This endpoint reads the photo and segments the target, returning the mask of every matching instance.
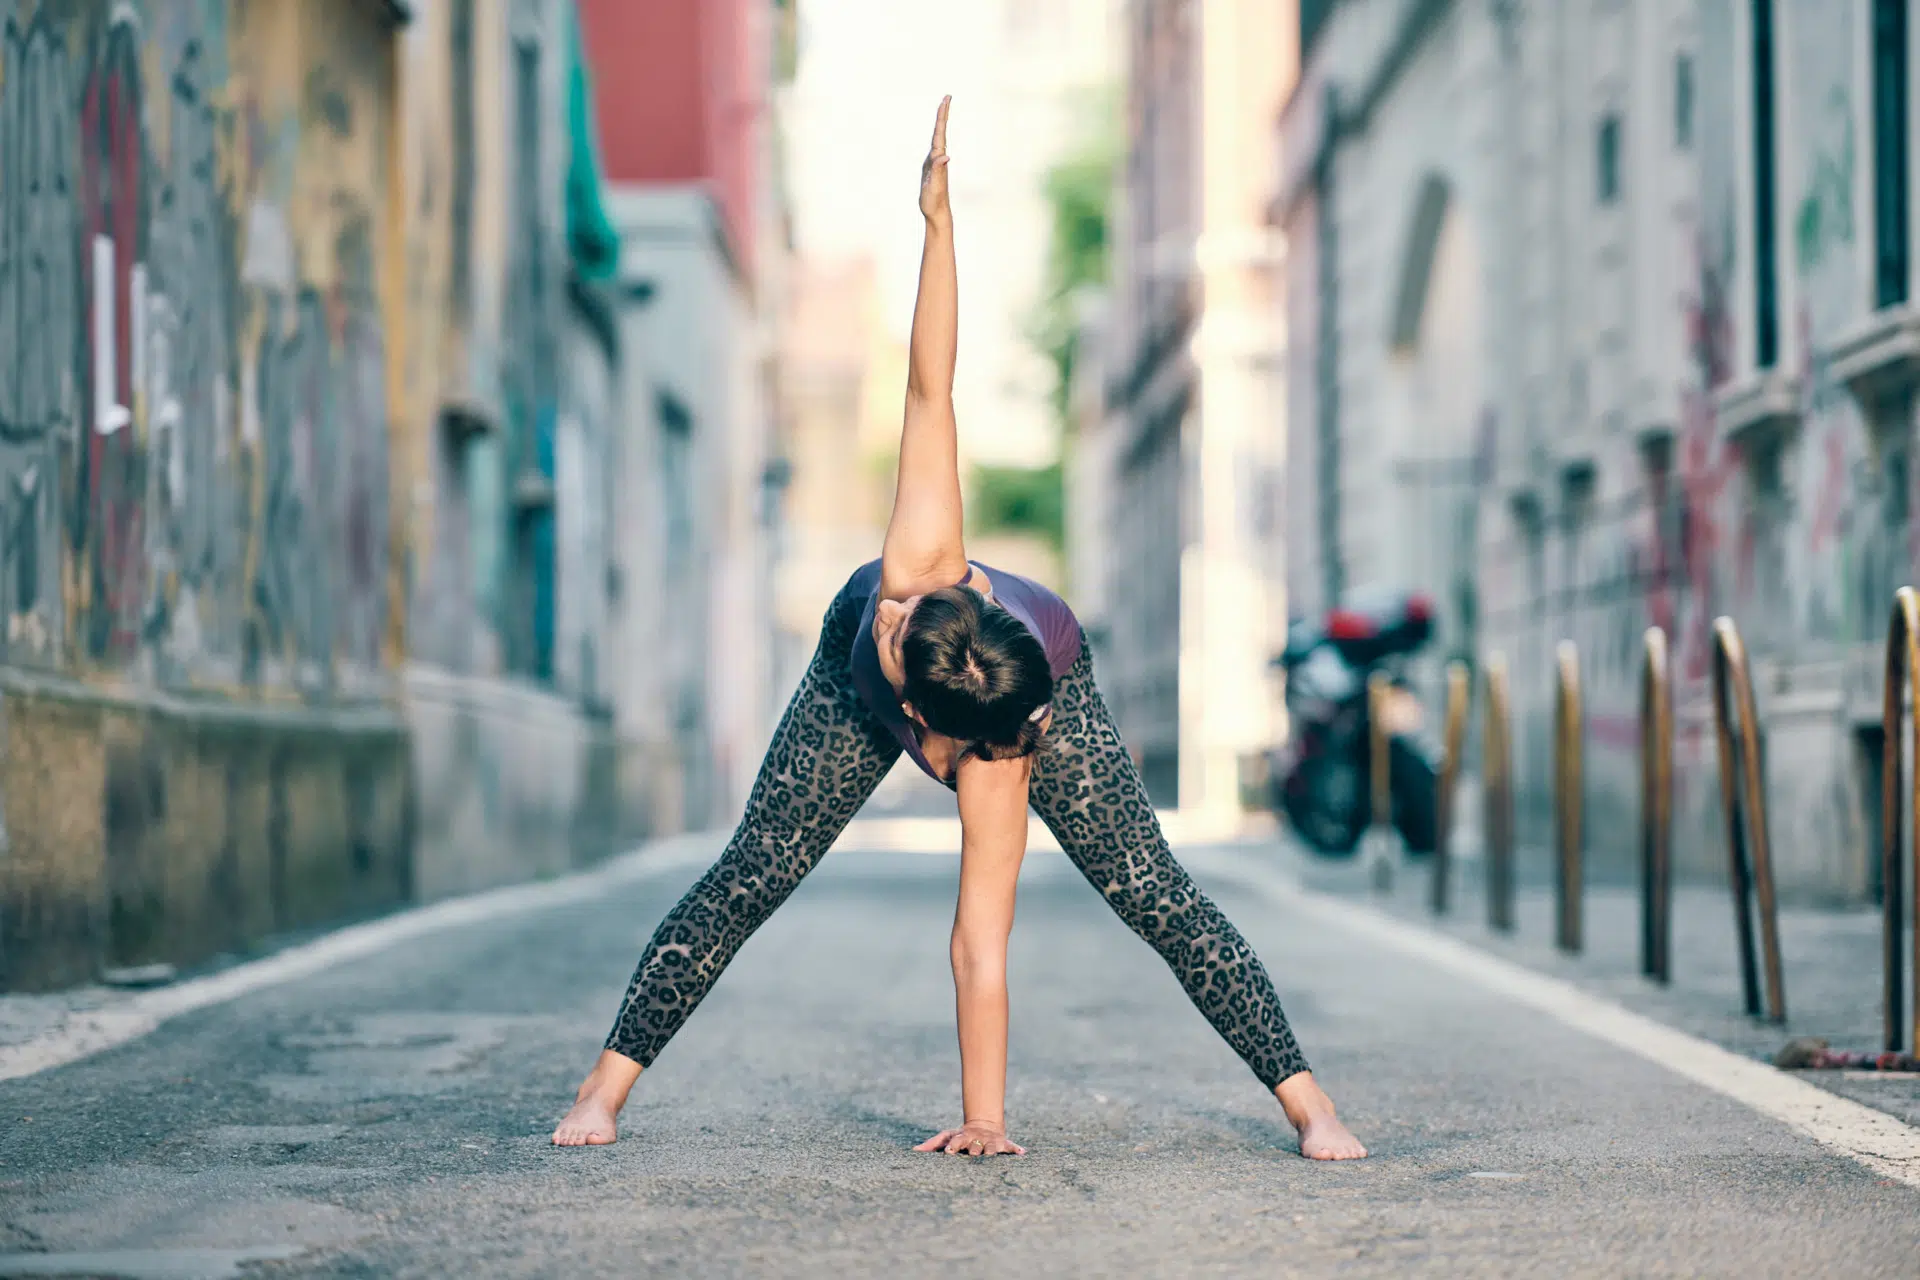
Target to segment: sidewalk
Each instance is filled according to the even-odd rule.
[[[1548,850],[1523,848],[1518,854],[1515,930],[1507,936],[1488,928],[1483,864],[1475,857],[1455,858],[1448,916],[1436,918],[1430,913],[1431,859],[1412,861],[1395,847],[1390,889],[1378,891],[1363,857],[1339,863],[1312,856],[1287,835],[1248,850],[1271,853],[1307,887],[1330,895],[1363,898],[1382,911],[1425,924],[1511,961],[1576,984],[1618,1004],[1744,1055],[1769,1059],[1793,1037],[1825,1037],[1836,1049],[1879,1050],[1882,1043],[1882,924],[1878,907],[1837,910],[1783,908],[1778,916],[1788,1022],[1782,1027],[1744,1016],[1732,892],[1724,886],[1677,884],[1673,890],[1672,985],[1663,989],[1640,975],[1640,905],[1637,889],[1590,884],[1585,891],[1584,953],[1566,956],[1553,946],[1555,907]],[[1795,1073],[1842,1095],[1920,1126],[1920,1075],[1822,1070]]]

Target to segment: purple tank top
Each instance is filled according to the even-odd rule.
[[[865,604],[850,653],[852,678],[864,701],[917,765],[931,777],[950,787],[955,783],[938,775],[924,754],[913,726],[881,669],[872,630],[877,606],[881,562],[877,558],[854,571],[845,589],[865,596]],[[1082,630],[1070,607],[1057,594],[1028,578],[975,562],[969,562],[990,580],[993,599],[1016,617],[1042,644],[1053,680],[1066,675],[1081,655]]]

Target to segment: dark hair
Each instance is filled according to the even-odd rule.
[[[904,696],[930,728],[967,744],[967,752],[988,760],[1030,755],[1039,747],[1045,715],[1036,720],[1032,714],[1052,698],[1052,679],[1045,648],[1019,619],[969,586],[955,586],[924,595],[907,621],[902,647]]]

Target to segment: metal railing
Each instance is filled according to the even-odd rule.
[[[1368,679],[1369,771],[1369,803],[1372,824],[1376,831],[1390,828],[1392,824],[1390,735],[1387,726],[1387,702],[1392,690],[1391,679],[1382,671],[1373,671]]]
[[[1788,1018],[1769,825],[1763,742],[1747,651],[1735,621],[1720,615],[1712,624],[1711,688],[1720,793],[1745,1012],[1778,1024]],[[1886,638],[1882,711],[1881,848],[1884,1049],[1920,1056],[1920,591],[1904,585],[1895,594]],[[1640,794],[1640,971],[1649,981],[1672,983],[1675,754],[1674,673],[1669,636],[1653,625],[1642,632],[1639,710]],[[1580,651],[1571,640],[1557,645],[1553,717],[1553,789],[1557,947],[1571,954],[1584,950],[1585,818],[1585,723]],[[1516,929],[1516,839],[1512,718],[1507,657],[1495,650],[1482,663],[1482,792],[1487,924],[1496,933]],[[1428,906],[1434,915],[1451,911],[1452,844],[1473,703],[1473,679],[1467,663],[1455,659],[1446,668],[1443,751],[1436,779],[1436,828]],[[1369,810],[1375,833],[1393,826],[1387,702],[1393,687],[1383,672],[1370,677]]]
[[[1909,585],[1896,592],[1887,639],[1882,728],[1882,851],[1884,1048],[1889,1052],[1910,1051],[1920,1056],[1920,704],[1911,723],[1907,749],[1913,750],[1916,763],[1903,792],[1903,723],[1909,698],[1920,699],[1920,595]],[[1905,884],[1911,879],[1914,897],[1914,998],[1910,1010],[1903,993]],[[1903,822],[1911,838],[1911,857],[1902,856]],[[1903,1037],[1903,1022],[1912,1028]]]
[[[1485,670],[1485,720],[1482,731],[1483,765],[1484,834],[1489,927],[1508,933],[1514,928],[1514,805],[1511,752],[1511,736],[1506,659],[1496,652],[1487,659]]]
[[[1645,632],[1640,715],[1642,765],[1641,825],[1642,905],[1641,972],[1663,986],[1671,981],[1671,897],[1672,875],[1673,724],[1669,650],[1664,630],[1652,626]]]
[[[1556,945],[1563,951],[1577,954],[1583,947],[1584,829],[1584,787],[1581,692],[1578,649],[1571,641],[1562,641],[1556,653],[1556,693],[1554,705],[1554,816],[1556,855]]]
[[[1451,866],[1451,840],[1471,702],[1470,676],[1466,663],[1456,660],[1448,664],[1446,675],[1446,695],[1443,755],[1437,780],[1436,815],[1436,836],[1430,887],[1430,908],[1435,915],[1445,915],[1449,909]]]
[[[1724,818],[1726,826],[1745,1006],[1749,1016],[1761,1016],[1762,1000],[1755,958],[1754,900],[1756,893],[1766,982],[1765,1016],[1775,1024],[1786,1021],[1786,1008],[1757,716],[1745,650],[1733,620],[1724,616],[1715,620],[1712,682]]]

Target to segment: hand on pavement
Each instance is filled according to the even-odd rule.
[[[1024,1155],[1026,1150],[1008,1139],[1003,1128],[979,1122],[970,1122],[957,1129],[945,1130],[915,1147],[918,1152],[938,1152],[976,1157],[1003,1154]]]

